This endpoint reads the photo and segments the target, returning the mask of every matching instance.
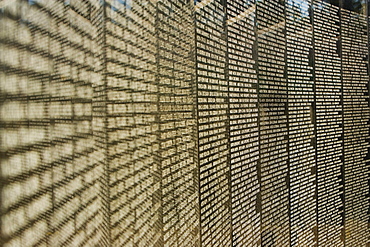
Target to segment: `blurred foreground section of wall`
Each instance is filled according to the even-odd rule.
[[[258,247],[306,246],[329,247],[370,247],[370,159],[369,30],[368,3],[363,0],[118,0],[5,0],[0,3],[0,246],[103,246],[162,247],[215,246]]]

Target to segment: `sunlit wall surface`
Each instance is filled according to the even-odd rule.
[[[370,247],[370,175],[369,27],[370,23],[368,3],[363,0],[63,0],[5,0],[0,3],[0,246],[130,246],[134,247],[191,246],[279,247],[283,246]]]
[[[260,183],[258,182],[257,167],[259,156],[258,102],[258,89],[256,51],[255,14],[256,7],[254,1],[247,2],[239,1],[233,1],[227,4],[227,16],[228,58],[229,99],[230,103],[230,143],[231,195],[233,238],[233,244],[239,246],[252,246],[257,244],[260,238],[260,213],[257,200],[260,195]]]
[[[225,17],[225,3],[221,0],[201,2],[195,5],[196,55],[196,69],[197,77],[196,81],[197,93],[197,113],[199,154],[199,175],[200,231],[201,241],[204,245],[217,246],[230,246],[232,242],[231,237],[232,232],[231,229],[230,179],[229,128],[229,90],[227,76],[227,51]]]

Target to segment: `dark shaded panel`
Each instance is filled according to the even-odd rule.
[[[311,6],[310,1],[302,0],[286,0],[287,56],[288,107],[289,131],[290,201],[291,229],[291,246],[314,246],[316,242],[314,232],[317,226],[316,221],[316,215],[315,184],[316,172],[314,133],[314,93],[313,70],[313,44],[312,40],[313,36],[310,16]]]
[[[318,0],[320,1],[326,4],[326,3],[330,4],[334,6],[340,7],[341,3],[342,0]]]
[[[345,179],[345,229],[346,235],[345,242],[346,246],[365,246],[368,240],[369,230],[367,223],[367,213],[370,206],[368,201],[369,189],[367,185],[369,172],[368,162],[369,130],[368,122],[370,117],[369,106],[369,97],[367,85],[369,81],[368,70],[368,50],[367,17],[347,10],[341,10],[342,47],[343,90],[344,118],[344,157]]]
[[[314,29],[315,59],[316,114],[317,128],[316,140],[317,144],[318,208],[318,246],[343,246],[343,206],[343,154],[342,105],[341,101],[342,93],[341,73],[339,8],[321,1],[314,1],[313,9]]]
[[[270,1],[266,0],[257,2],[258,45],[259,95],[260,135],[260,160],[261,202],[262,217],[261,221],[262,231],[262,246],[289,246],[290,242],[289,224],[288,157],[288,136],[287,99],[286,62],[286,42],[285,33],[286,29],[285,20],[285,5],[284,1]]]
[[[343,0],[343,3],[342,8],[347,10],[366,15],[366,0]]]

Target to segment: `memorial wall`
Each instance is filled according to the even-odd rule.
[[[315,238],[316,216],[315,184],[316,180],[315,171],[316,165],[315,150],[315,121],[314,112],[315,102],[313,60],[313,24],[310,17],[312,14],[311,2],[307,1],[288,1],[286,7],[286,31],[287,53],[286,57],[287,69],[288,106],[289,160],[289,186],[291,229],[291,246],[314,246],[316,242]]]
[[[366,0],[69,0],[0,0],[0,245],[5,247],[32,246],[81,246],[186,247],[190,246],[281,247],[285,246],[350,247],[370,247],[370,178],[369,17],[370,9]]]

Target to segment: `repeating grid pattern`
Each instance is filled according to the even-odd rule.
[[[366,202],[366,198],[369,193],[369,188],[367,184],[369,174],[369,170],[367,162],[369,161],[369,140],[366,138],[369,133],[369,129],[367,125],[369,117],[369,98],[367,85],[369,81],[368,66],[368,49],[367,44],[368,40],[367,21],[365,15],[343,9],[341,10],[342,36],[342,52],[343,86],[343,111],[344,119],[343,123],[344,131],[344,160],[345,182],[345,242],[347,246],[365,246],[369,235],[369,229],[367,226],[367,213],[369,206]]]
[[[232,221],[233,229],[233,244],[236,246],[257,246],[260,241],[260,213],[257,207],[257,199],[260,192],[259,188],[260,186],[257,177],[257,164],[259,157],[258,114],[258,96],[257,65],[255,47],[256,49],[256,40],[254,27],[255,19],[255,4],[252,2],[245,4],[243,2],[234,1],[228,2],[227,9],[228,58],[229,99],[230,103],[230,148],[231,188]]]
[[[258,36],[258,58],[259,100],[259,117],[260,125],[259,132],[260,144],[259,177],[261,184],[261,191],[260,202],[261,206],[262,246],[289,246],[290,241],[289,236],[289,212],[288,208],[289,204],[288,197],[288,142],[287,95],[286,62],[285,54],[286,50],[286,42],[285,35],[286,31],[285,16],[285,5],[283,1],[273,1],[268,0],[258,2],[256,15],[258,26],[257,34]]]
[[[158,86],[156,82],[157,71],[155,25],[156,6],[145,1],[126,2],[113,0],[105,2],[105,11],[106,17],[104,21],[105,43],[103,47],[103,58],[106,64],[103,73],[104,87],[106,115],[105,121],[108,168],[109,186],[110,232],[110,240],[113,246],[144,246],[161,241],[161,198],[159,153],[159,145],[158,134],[159,126],[157,117],[158,107]]]
[[[164,1],[158,3],[157,33],[158,37],[158,59],[159,113],[159,131],[162,190],[164,246],[196,246],[199,242],[198,211],[197,206],[199,201],[198,192],[196,139],[195,104],[195,48],[193,15],[192,11],[193,7],[188,1],[178,0],[173,2]]]
[[[215,0],[216,1],[202,2],[198,3],[199,9],[196,9],[195,18],[196,18],[197,72],[197,89],[199,145],[200,207],[201,240],[204,245],[217,246],[231,246],[231,231],[230,192],[229,177],[230,177],[229,154],[228,98],[228,85],[226,71],[227,66],[226,61],[227,48],[226,43],[225,12],[223,1]]]
[[[1,94],[4,99],[1,112],[2,138],[1,150],[2,154],[1,171],[2,189],[1,208],[2,212],[1,241],[8,246],[26,246],[49,245],[53,246],[72,245],[103,245],[107,228],[104,183],[104,156],[99,146],[99,140],[93,133],[95,119],[92,114],[93,90],[96,76],[95,45],[94,19],[99,11],[99,7],[89,2],[84,3],[76,2],[67,3],[52,1],[43,4],[20,1],[15,1],[12,5],[5,8],[1,16]]]
[[[344,196],[343,187],[344,182],[343,175],[343,150],[342,95],[340,45],[340,12],[339,7],[320,1],[314,1],[313,9],[315,54],[315,62],[316,128],[317,165],[318,207],[318,246],[343,246],[344,242],[343,239],[344,207],[343,200]]]
[[[367,10],[368,14],[367,21],[368,40],[368,44],[367,46],[369,54],[367,58],[368,58],[368,68],[369,78],[370,76],[370,42],[370,17],[369,19],[370,14],[370,10],[369,6],[370,2],[368,0],[367,6]],[[367,172],[368,182],[368,187],[367,187],[370,191],[370,171],[368,168]],[[370,92],[368,93],[366,93],[366,97],[369,97],[368,100],[369,107],[370,107]],[[370,233],[366,234],[368,235],[366,242],[368,245],[370,242]],[[370,222],[370,213],[368,210],[367,217],[367,222]],[[370,150],[368,146],[368,149],[367,160],[370,158]],[[367,85],[367,89],[370,90],[370,77]],[[370,165],[370,161],[367,161],[366,162],[366,167],[369,167]],[[368,205],[370,205],[370,200],[368,197],[367,204]],[[370,228],[368,224],[367,230],[370,231]],[[369,124],[370,124],[370,120],[366,123]],[[366,205],[366,202],[363,203]],[[368,134],[369,136],[370,134],[370,133]]]
[[[369,219],[369,180],[370,138],[368,17],[364,15],[366,7],[361,1],[283,0],[230,1],[222,0],[10,0],[0,2],[0,224],[0,245],[5,246],[287,246],[366,246],[370,244]]]
[[[311,5],[309,1],[305,0],[288,0],[286,5],[287,49],[288,110],[289,128],[289,155],[290,191],[291,235],[291,246],[314,246],[316,221],[315,212],[316,208],[315,195],[316,188],[315,183],[316,171],[314,134],[314,92],[313,69],[313,36],[310,15]]]

